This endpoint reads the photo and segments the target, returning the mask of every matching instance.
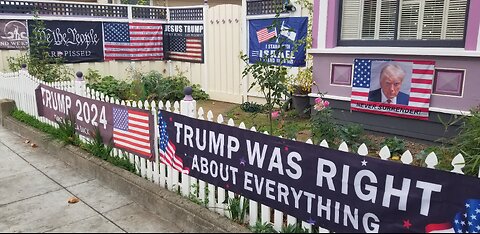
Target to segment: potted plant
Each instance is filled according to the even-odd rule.
[[[302,115],[306,114],[306,112],[310,107],[309,99],[308,95],[311,91],[311,88],[313,84],[312,66],[310,66],[299,70],[299,72],[295,75],[289,76],[288,83],[288,89],[291,95],[292,101],[292,105],[298,114]]]

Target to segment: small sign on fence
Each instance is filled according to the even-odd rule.
[[[27,22],[24,20],[12,20],[0,19],[0,49],[19,50],[24,50],[28,48],[28,41]]]

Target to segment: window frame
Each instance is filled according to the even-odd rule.
[[[443,96],[454,97],[459,98],[463,98],[465,86],[466,70],[466,69],[453,68],[437,67],[435,69],[434,76],[434,80],[432,86],[432,94],[430,95]],[[439,91],[436,90],[436,88],[438,80],[438,72],[457,72],[462,74],[460,85],[461,86],[458,94],[451,93]]]
[[[464,31],[462,40],[399,40],[398,37],[399,22],[400,12],[400,1],[402,0],[397,0],[397,11],[395,19],[395,26],[394,39],[390,40],[364,40],[360,39],[354,40],[341,40],[342,31],[343,9],[343,2],[346,0],[340,0],[338,9],[337,32],[337,46],[354,46],[373,47],[377,47],[381,46],[386,47],[434,47],[457,48],[464,48],[466,41],[466,37],[470,7],[470,1],[472,0],[467,0],[466,6]]]

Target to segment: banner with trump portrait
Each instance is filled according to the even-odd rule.
[[[434,73],[435,61],[411,60],[396,60],[374,59],[355,59],[351,99],[351,110],[398,117],[424,120],[428,120],[429,116],[430,97],[431,97]]]

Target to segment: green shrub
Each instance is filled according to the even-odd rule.
[[[465,160],[465,168],[464,172],[470,175],[477,176],[479,172],[480,162],[480,109],[476,108],[471,111],[471,116],[465,117],[460,133],[452,140],[453,144],[453,148],[455,152],[460,153],[464,156]]]
[[[270,223],[262,223],[259,221],[257,221],[255,225],[256,226],[251,226],[250,229],[255,233],[276,233],[278,232],[274,229],[272,224]]]
[[[309,230],[306,228],[302,227],[302,225],[301,224],[297,224],[293,225],[294,224],[289,224],[286,226],[282,227],[280,233],[309,233]]]
[[[71,116],[65,116],[65,117],[55,121],[58,125],[58,130],[60,139],[67,144],[77,145],[78,146],[80,142],[78,136],[76,132],[76,127],[75,118]]]
[[[256,102],[248,102],[248,101],[241,104],[240,107],[243,111],[251,113],[258,113],[263,111],[263,105],[255,103]]]
[[[389,149],[392,156],[397,155],[401,155],[406,151],[405,142],[403,139],[397,138],[396,136],[392,138],[392,137],[385,138],[383,142],[380,144],[383,146],[387,146]]]
[[[359,146],[364,143],[369,144],[367,140],[364,136],[364,130],[362,126],[358,124],[349,124],[345,126],[339,126],[339,132],[341,140],[343,141],[352,148],[352,151],[357,151]]]
[[[236,194],[233,198],[229,198],[228,203],[228,209],[231,219],[236,222],[242,224],[245,222],[246,215],[249,208],[249,200],[245,198],[244,198],[242,203],[242,201],[241,196],[237,195]]]
[[[94,138],[87,143],[82,145],[84,149],[93,155],[98,157],[101,159],[111,163],[116,166],[124,169],[131,172],[136,173],[135,165],[131,164],[125,154],[124,157],[120,157],[112,156],[113,147],[111,143],[107,145],[103,144],[103,139],[101,135],[100,131],[97,127],[91,137]]]
[[[111,97],[114,97],[121,100],[134,100],[163,101],[179,101],[183,99],[184,95],[183,91],[186,86],[191,86],[193,90],[193,94],[192,95],[195,100],[205,100],[210,97],[197,84],[191,85],[190,81],[181,73],[179,75],[170,77],[165,77],[158,72],[154,71],[144,74],[135,72],[135,77],[132,82],[120,81],[111,76],[107,76],[100,78],[98,71],[90,70],[85,78],[89,81],[88,87],[103,93]]]

